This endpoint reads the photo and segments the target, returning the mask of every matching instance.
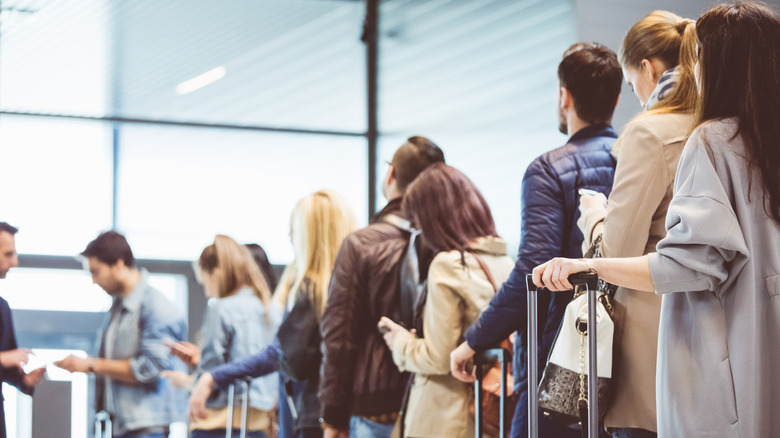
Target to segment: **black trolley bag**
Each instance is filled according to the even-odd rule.
[[[539,290],[533,283],[531,273],[527,276],[528,322],[528,412],[529,438],[538,438],[539,383],[538,372],[537,294]],[[587,295],[587,339],[588,345],[587,376],[598,376],[597,365],[597,321],[598,275],[593,272],[584,272],[571,275],[568,279],[575,289],[585,287]],[[587,419],[583,421],[583,436],[590,438],[596,438],[600,437],[599,424],[599,418],[598,397],[591,397],[590,394],[598,394],[598,378],[587,378]]]
[[[231,438],[233,435],[233,429],[232,425],[233,421],[234,402],[235,396],[235,389],[237,384],[242,384],[244,390],[241,396],[241,403],[240,434],[240,438],[246,438],[247,434],[247,416],[249,401],[249,393],[251,384],[251,380],[247,378],[236,381],[238,382],[229,385],[228,392],[227,419],[226,424],[226,438]]]
[[[483,434],[483,380],[486,367],[489,367],[496,363],[500,364],[501,371],[500,388],[500,396],[499,437],[503,438],[509,435],[506,429],[507,419],[507,389],[508,365],[512,362],[512,357],[508,350],[501,348],[494,348],[479,353],[475,356],[474,363],[476,379],[474,385],[475,403],[474,407],[475,427],[475,438],[481,438]]]

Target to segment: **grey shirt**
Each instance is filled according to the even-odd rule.
[[[675,194],[668,210],[666,225],[669,234],[657,244],[657,253],[649,254],[649,264],[657,293],[663,294],[658,346],[657,401],[659,437],[768,437],[780,432],[780,379],[776,375],[780,367],[780,349],[777,344],[780,334],[780,226],[764,212],[764,192],[759,172],[749,173],[746,152],[741,136],[735,136],[737,125],[733,119],[704,123],[692,133],[683,151],[675,183]]]

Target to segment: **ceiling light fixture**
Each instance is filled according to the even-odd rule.
[[[176,93],[180,95],[185,95],[209,85],[225,77],[226,73],[226,70],[224,66],[219,66],[193,78],[180,83],[176,87]]]

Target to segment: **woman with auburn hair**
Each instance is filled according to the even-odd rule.
[[[198,261],[201,282],[207,297],[214,299],[207,308],[201,333],[202,340],[199,347],[186,343],[178,343],[171,346],[171,352],[192,366],[197,364],[199,372],[207,371],[219,365],[249,357],[272,343],[281,319],[281,311],[271,303],[271,294],[265,279],[247,247],[239,244],[228,236],[217,235],[213,243],[203,250]],[[248,437],[264,438],[272,426],[272,411],[277,402],[278,381],[274,375],[253,379],[250,387],[248,415]],[[229,414],[227,410],[228,401],[226,390],[215,390],[210,392],[203,416],[190,423],[191,438],[225,437],[225,427]],[[178,372],[166,372],[165,377],[171,378],[178,387],[191,386],[193,378]],[[236,406],[232,414],[234,434],[237,437],[240,424],[240,406]],[[236,393],[241,394],[245,389],[237,384]]]
[[[581,197],[579,226],[585,238],[583,253],[597,240],[602,257],[634,257],[654,251],[656,243],[665,236],[664,218],[671,200],[676,170],[686,137],[692,126],[694,109],[698,95],[695,76],[696,48],[697,43],[694,22],[666,11],[654,11],[633,25],[625,37],[618,56],[626,79],[645,111],[629,122],[612,150],[617,159],[614,183],[608,200],[603,194]],[[613,354],[614,380],[614,399],[605,416],[604,424],[615,438],[640,438],[656,436],[657,426],[655,396],[656,360],[658,328],[661,305],[661,297],[621,287],[614,295],[615,350]]]
[[[457,380],[450,372],[449,353],[463,341],[464,332],[486,307],[500,285],[507,279],[515,263],[507,254],[505,241],[498,237],[489,207],[477,188],[463,173],[442,163],[432,165],[417,177],[409,187],[403,201],[403,209],[421,232],[422,241],[437,253],[429,268],[421,323],[412,333],[384,316],[379,325],[389,328],[384,338],[393,353],[393,359],[400,370],[415,373],[414,383],[409,394],[404,426],[404,437],[469,437],[474,435],[474,424],[469,415],[469,405],[473,395],[472,385]]]
[[[556,290],[571,288],[567,279],[570,273],[593,270],[608,282],[641,291],[653,291],[662,296],[657,369],[658,429],[661,436],[769,437],[780,431],[780,417],[776,412],[780,402],[780,380],[775,375],[780,366],[780,349],[775,347],[780,326],[780,251],[780,89],[780,18],[766,6],[748,1],[718,6],[705,13],[697,22],[701,99],[697,106],[695,129],[687,140],[679,165],[673,198],[666,217],[667,235],[657,245],[656,252],[639,257],[580,260],[554,259],[534,269],[534,284]]]
[[[215,388],[224,389],[236,379],[248,377],[256,378],[280,370],[281,395],[279,436],[283,438],[299,438],[322,437],[322,430],[319,423],[319,403],[317,397],[319,382],[320,348],[319,321],[326,303],[331,272],[343,239],[358,227],[352,209],[341,195],[329,190],[320,190],[300,200],[293,211],[291,219],[291,238],[296,260],[286,269],[277,289],[275,299],[285,310],[284,318],[272,344],[253,356],[216,367],[203,374],[197,383],[190,399],[190,418],[201,418],[206,414],[205,403],[210,392]],[[287,424],[284,418],[291,418],[293,424]]]

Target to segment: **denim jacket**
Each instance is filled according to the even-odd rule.
[[[268,311],[250,288],[243,288],[233,295],[213,301],[207,309],[202,334],[200,372],[208,371],[219,365],[244,359],[258,353],[273,342],[278,327],[282,318],[282,310],[269,302]],[[252,380],[249,398],[250,406],[263,410],[271,410],[276,405],[278,390],[278,377],[275,372]],[[227,406],[227,390],[214,390],[207,402],[207,407],[211,409],[220,409]],[[243,385],[236,385],[236,396],[243,394]]]
[[[129,431],[158,426],[167,426],[171,423],[183,420],[188,396],[185,391],[175,389],[169,379],[159,379],[161,371],[168,369],[186,371],[184,364],[178,360],[172,360],[168,348],[163,343],[163,339],[186,340],[187,325],[182,313],[162,293],[148,285],[148,272],[142,271],[140,280],[129,296],[116,296],[99,335],[99,350],[98,357],[115,360],[128,360],[138,383],[127,383],[96,375],[96,386],[97,408],[109,411],[113,418],[114,434],[121,435]],[[106,346],[108,327],[116,319],[112,345]]]

